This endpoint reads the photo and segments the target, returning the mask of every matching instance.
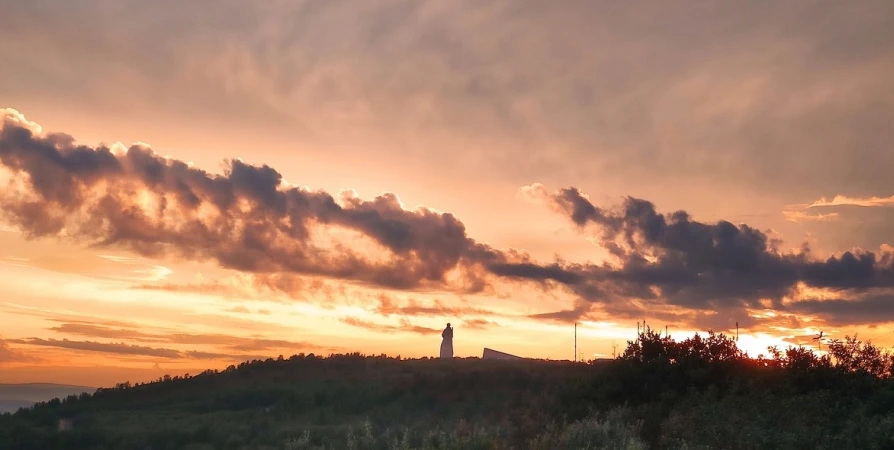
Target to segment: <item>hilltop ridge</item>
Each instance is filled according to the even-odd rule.
[[[420,359],[352,354],[322,357],[311,354],[252,361],[195,375],[164,377],[149,383],[120,383],[116,387],[42,403],[12,415],[0,415],[0,438],[5,450],[56,449],[344,449],[534,449],[731,449],[891,449],[894,424],[894,359],[889,353],[854,338],[828,343],[829,354],[821,356],[798,346],[782,351],[772,350],[770,358],[748,358],[731,338],[711,333],[679,341],[646,331],[615,360],[580,363],[548,360]]]

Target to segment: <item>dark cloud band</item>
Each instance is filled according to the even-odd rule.
[[[847,292],[854,295],[894,286],[894,256],[889,252],[851,251],[821,261],[805,245],[800,252],[782,252],[777,241],[758,229],[725,221],[706,223],[692,219],[684,210],[661,215],[650,201],[630,197],[614,209],[597,207],[575,187],[540,194],[579,227],[593,229],[599,242],[615,259],[601,264],[539,263],[522,254],[498,251],[469,237],[462,222],[453,215],[424,208],[405,210],[395,195],[386,193],[369,202],[347,194],[338,200],[326,192],[289,187],[274,168],[231,160],[222,175],[212,174],[175,159],[163,158],[141,144],[119,151],[103,146],[93,148],[76,144],[72,137],[59,133],[41,134],[18,113],[7,109],[0,132],[0,165],[14,177],[2,198],[3,216],[31,237],[63,237],[98,246],[120,246],[145,255],[175,254],[187,259],[215,261],[224,267],[255,273],[316,275],[396,289],[453,288],[478,291],[486,286],[486,277],[537,282],[544,286],[562,285],[586,303],[618,306],[632,300],[699,311],[739,311],[751,307],[787,308],[784,301],[799,285]],[[338,227],[363,235],[380,248],[383,258],[364,254],[343,241],[329,248],[319,247],[312,234],[319,226]],[[572,309],[541,318],[570,320],[591,310],[583,302]],[[459,274],[460,286],[449,284],[453,273]]]
[[[705,223],[694,220],[684,210],[660,215],[652,202],[628,196],[620,207],[609,210],[595,206],[578,189],[571,187],[550,194],[538,188],[526,189],[532,192],[540,192],[553,207],[561,212],[575,225],[595,232],[600,244],[611,252],[616,262],[599,265],[540,265],[529,263],[500,265],[497,271],[502,274],[553,281],[566,286],[586,299],[605,304],[641,299],[678,306],[694,310],[720,311],[763,306],[762,301],[770,300],[774,308],[785,309],[784,298],[791,295],[799,285],[848,292],[855,295],[874,290],[894,287],[894,254],[888,251],[876,252],[856,250],[822,260],[814,258],[805,244],[799,252],[783,252],[776,241],[763,232],[744,224],[738,225],[725,221]],[[563,311],[562,318],[576,311]],[[835,307],[847,308],[847,303]],[[887,296],[888,305],[894,306]]]
[[[391,288],[410,289],[444,284],[449,272],[459,270],[470,288],[480,288],[482,281],[475,276],[482,264],[501,258],[499,253],[468,238],[463,223],[451,214],[420,208],[412,211],[404,209],[394,194],[383,194],[370,202],[346,195],[340,203],[328,193],[285,186],[280,173],[268,166],[254,166],[238,160],[228,161],[224,175],[211,174],[178,160],[161,157],[143,145],[135,145],[122,152],[103,146],[93,148],[75,144],[73,137],[61,134],[38,135],[21,115],[7,111],[0,136],[0,164],[29,186],[27,193],[17,192],[3,196],[3,215],[31,237],[65,236],[96,245],[117,245],[145,255],[172,253],[191,259],[211,259],[231,269],[255,272],[308,274],[358,281]],[[386,251],[388,258],[375,260],[342,243],[332,248],[317,248],[311,235],[315,226],[335,226],[361,233]]]

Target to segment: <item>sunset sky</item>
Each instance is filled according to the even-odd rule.
[[[741,346],[755,356],[771,345],[810,344],[820,330],[835,339],[854,333],[889,348],[894,342],[894,3],[889,0],[850,2],[786,2],[402,1],[272,1],[0,0],[0,382],[52,382],[102,386],[224,367],[244,360],[302,353],[358,352],[416,357],[438,355],[441,328],[452,322],[456,356],[481,356],[483,346],[527,357],[571,359],[576,321],[580,353],[587,359],[621,351],[641,320],[679,337],[706,330],[741,333]]]

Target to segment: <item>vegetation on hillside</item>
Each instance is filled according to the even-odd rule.
[[[0,418],[0,447],[8,449],[437,449],[894,449],[894,360],[889,352],[853,338],[828,343],[828,355],[820,356],[805,348],[772,349],[768,358],[748,359],[730,338],[711,333],[678,341],[647,330],[615,360],[587,364],[551,361],[491,361],[472,358],[447,361],[434,359],[409,360],[356,354],[322,357],[311,355],[247,362],[220,372],[208,371],[194,376],[168,377],[144,384],[123,383],[114,388],[48,402]],[[71,420],[72,430],[58,431],[59,419]]]

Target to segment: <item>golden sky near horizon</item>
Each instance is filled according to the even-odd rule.
[[[771,345],[806,344],[820,329],[833,338],[855,333],[888,347],[894,342],[894,81],[894,6],[885,1],[819,5],[810,1],[739,5],[518,1],[248,2],[0,1],[0,183],[0,382],[40,381],[101,386],[226,366],[242,360],[305,353],[358,352],[416,357],[437,355],[444,323],[454,324],[457,356],[480,356],[484,346],[524,356],[559,359],[573,358],[573,322],[579,321],[578,347],[586,358],[609,356],[633,337],[639,320],[681,336],[710,329],[731,333],[739,321],[742,346],[755,356]]]

